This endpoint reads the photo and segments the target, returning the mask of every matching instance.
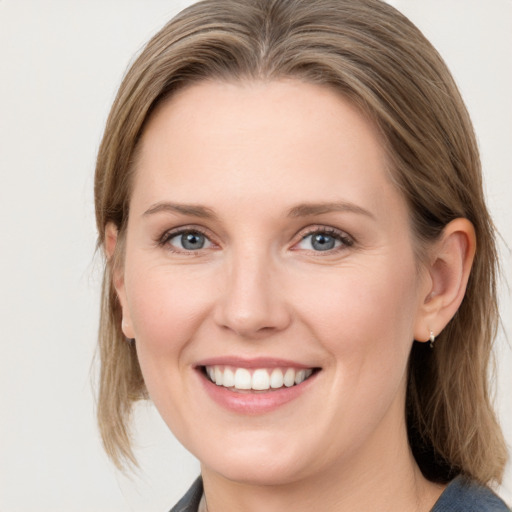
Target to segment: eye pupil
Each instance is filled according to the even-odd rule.
[[[314,249],[320,251],[332,250],[335,246],[335,240],[332,236],[322,233],[317,233],[312,236],[312,240],[311,242]]]
[[[181,234],[181,243],[183,247],[188,250],[197,250],[203,248],[205,244],[205,238],[202,234],[195,232],[189,232]]]

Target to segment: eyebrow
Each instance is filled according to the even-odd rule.
[[[175,213],[197,217],[211,219],[216,217],[215,213],[209,208],[200,205],[188,204],[183,204],[167,202],[160,202],[153,205],[147,210],[144,212],[143,216],[146,216],[162,212]]]
[[[360,214],[375,220],[375,216],[369,211],[353,203],[341,201],[343,202],[312,203],[306,203],[298,205],[290,209],[287,216],[290,217],[304,217],[324,214],[334,212],[346,212]]]
[[[295,206],[288,211],[287,216],[293,218],[313,216],[334,212],[346,212],[360,214],[375,219],[375,216],[369,211],[359,206],[349,202],[328,202],[326,203],[305,203]],[[213,210],[207,207],[199,205],[167,202],[160,202],[153,205],[144,212],[143,216],[151,215],[162,212],[175,213],[192,216],[200,218],[215,219],[216,216]]]

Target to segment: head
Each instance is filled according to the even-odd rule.
[[[487,370],[497,319],[495,283],[496,257],[492,225],[483,198],[479,157],[471,122],[453,80],[438,53],[411,23],[391,7],[377,0],[299,0],[277,1],[218,0],[201,2],[187,9],[163,28],[149,43],[127,73],[111,111],[98,157],[95,187],[96,213],[100,247],[108,244],[108,226],[116,228],[116,240],[105,267],[100,334],[101,377],[98,415],[106,450],[118,465],[132,458],[128,425],[131,408],[135,400],[148,397],[134,343],[128,343],[122,329],[122,311],[115,280],[125,264],[126,237],[144,135],[173,101],[206,83],[243,84],[301,83],[337,96],[369,125],[386,163],[387,175],[407,213],[416,270],[420,276],[434,247],[442,240],[448,226],[457,219],[464,219],[472,225],[477,242],[472,269],[460,307],[435,330],[439,333],[434,351],[419,342],[429,339],[429,329],[416,333],[417,342],[411,343],[406,384],[406,423],[412,450],[424,474],[432,480],[444,481],[461,472],[485,482],[500,478],[505,461],[504,444],[488,399]]]

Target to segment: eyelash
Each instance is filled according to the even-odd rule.
[[[203,236],[212,244],[213,244],[209,236],[205,231],[198,227],[194,226],[183,226],[185,227],[178,228],[174,230],[164,232],[163,234],[157,241],[158,246],[164,247],[173,253],[181,254],[194,255],[198,255],[202,249],[198,250],[182,250],[174,248],[169,242],[173,238],[189,233],[194,234],[199,234]]]
[[[300,240],[294,244],[294,247],[299,244],[307,238],[319,234],[323,234],[328,236],[341,243],[341,245],[335,248],[322,251],[309,250],[317,255],[324,252],[328,255],[342,251],[353,246],[355,242],[353,238],[346,233],[335,228],[322,226],[313,226],[305,229],[300,235]],[[174,248],[169,242],[172,239],[181,235],[189,233],[193,234],[196,233],[205,237],[209,243],[216,245],[211,240],[210,236],[202,229],[196,226],[186,226],[173,230],[164,232],[162,236],[157,241],[158,246],[167,248],[172,253],[192,255],[198,255],[204,249],[194,250],[183,250]]]
[[[295,245],[303,241],[307,238],[318,234],[322,234],[331,237],[336,241],[340,242],[340,246],[330,249],[324,251],[317,251],[311,250],[314,254],[320,256],[322,252],[326,252],[326,255],[331,255],[347,249],[348,248],[353,246],[356,241],[346,233],[333,227],[317,226],[315,227],[309,227],[300,235],[301,239]]]

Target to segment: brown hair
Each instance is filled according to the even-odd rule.
[[[112,270],[122,265],[124,235],[128,219],[131,185],[137,146],[146,121],[159,103],[180,88],[204,79],[232,80],[267,80],[291,78],[335,88],[374,120],[381,132],[390,156],[393,178],[408,202],[419,253],[428,242],[436,239],[450,221],[461,216],[473,222],[478,242],[474,264],[463,303],[430,352],[426,344],[414,343],[410,359],[406,411],[410,443],[417,462],[427,478],[444,483],[461,472],[483,482],[500,481],[506,460],[506,446],[489,399],[488,367],[498,319],[496,296],[497,259],[493,226],[484,202],[479,156],[471,121],[452,77],[439,54],[411,22],[392,7],[379,0],[205,0],[184,10],[151,39],[123,80],[109,116],[97,160],[95,190],[98,246],[104,245],[106,224],[113,222],[120,232],[114,257],[105,264],[99,342],[101,363],[98,408],[99,426],[106,451],[118,467],[135,460],[130,445],[129,418],[133,402],[147,396],[134,345],[126,341],[121,330],[121,312],[112,281]]]

